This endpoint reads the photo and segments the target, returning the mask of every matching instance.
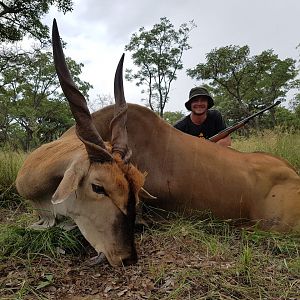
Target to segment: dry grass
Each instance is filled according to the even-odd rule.
[[[273,131],[269,131],[265,131],[254,135],[247,139],[234,139],[233,142],[232,147],[240,151],[246,152],[261,151],[271,153],[286,159],[295,167],[300,171],[300,133],[277,132]]]

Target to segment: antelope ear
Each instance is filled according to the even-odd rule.
[[[63,178],[60,183],[52,197],[51,203],[56,204],[57,204],[61,203],[67,199],[73,191],[74,192],[77,188],[79,183],[85,174],[88,169],[83,162],[74,162],[65,172]]]

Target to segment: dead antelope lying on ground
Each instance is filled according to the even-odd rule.
[[[93,123],[84,98],[75,86],[66,65],[57,27],[54,19],[52,37],[54,61],[58,76],[64,93],[69,102],[73,114],[76,121],[76,131],[55,141],[40,147],[28,156],[18,174],[16,185],[19,192],[24,198],[30,199],[41,219],[34,227],[41,228],[52,227],[61,216],[67,216],[72,218],[78,226],[81,232],[98,253],[103,252],[111,265],[129,264],[137,262],[137,256],[134,241],[135,206],[138,201],[138,195],[144,183],[144,175],[137,170],[129,161],[132,152],[127,145],[126,120],[127,105],[123,93],[122,73],[123,57],[121,59],[116,72],[115,83],[115,110],[111,121],[111,147],[103,142]]]
[[[127,107],[124,97],[122,78],[122,60],[117,69],[115,81],[115,95],[116,105],[105,108],[90,116],[83,97],[74,85],[65,64],[57,29],[54,22],[53,33],[53,43],[55,63],[61,84],[77,123],[76,128],[72,127],[58,140],[41,147],[29,155],[18,175],[17,186],[19,193],[31,201],[41,217],[37,227],[51,227],[60,216],[69,216],[75,221],[83,234],[98,252],[103,252],[112,265],[126,264],[136,261],[136,251],[134,245],[134,232],[135,206],[144,182],[144,176],[128,161],[132,150],[131,162],[138,167],[140,171],[147,172],[145,188],[158,198],[150,203],[167,210],[208,210],[221,219],[246,219],[258,223],[262,229],[282,231],[300,230],[300,178],[292,167],[284,160],[265,153],[242,153],[183,133],[172,127],[147,108],[132,104]],[[112,144],[112,154],[106,144],[102,140],[110,140]]]
[[[293,230],[300,231],[300,178],[295,169],[284,160],[266,153],[244,153],[220,146],[214,143],[185,134],[173,128],[147,108],[129,103],[127,127],[129,148],[133,151],[132,160],[139,170],[148,172],[144,186],[147,191],[158,198],[150,204],[171,211],[209,210],[216,216],[223,219],[248,220],[252,223],[258,223],[259,227],[264,230],[287,231]],[[96,127],[101,136],[106,139],[110,138],[109,124],[113,118],[113,105],[96,112],[92,116]],[[66,136],[75,134],[72,127],[65,134]]]
[[[300,230],[300,178],[295,169],[284,160],[266,153],[242,153],[183,133],[172,127],[147,108],[129,103],[127,129],[129,146],[133,151],[132,160],[139,170],[148,172],[144,187],[150,194],[157,197],[151,204],[163,209],[176,211],[205,210],[211,211],[214,215],[222,219],[248,220],[258,224],[261,229],[280,231]],[[104,139],[110,139],[109,125],[113,117],[113,107],[109,106],[97,112],[92,115],[96,128]],[[74,135],[74,129],[72,128],[64,135]]]

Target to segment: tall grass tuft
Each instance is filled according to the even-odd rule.
[[[292,133],[286,132],[266,130],[258,134],[254,134],[250,137],[246,139],[234,139],[232,145],[233,148],[243,152],[247,152],[260,151],[267,152],[285,159],[291,164],[298,170],[300,170],[300,132],[290,132]]]
[[[15,180],[17,176],[18,171],[20,168],[25,157],[25,154],[11,151],[5,151],[0,153],[0,207],[9,208],[14,208],[18,206],[22,203],[22,199],[18,194],[15,187]]]
[[[80,232],[78,228],[76,228],[70,231],[66,231],[59,227],[55,227],[44,230],[34,230],[29,228],[25,228],[15,225],[0,225],[0,257],[1,259],[17,257],[22,257],[26,258],[30,255],[43,254],[53,257],[57,257],[63,254],[77,254],[84,253],[87,244]]]

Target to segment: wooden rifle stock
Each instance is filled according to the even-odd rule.
[[[252,119],[258,115],[261,114],[267,110],[268,110],[275,106],[280,104],[281,102],[282,101],[278,101],[273,104],[258,112],[231,126],[226,128],[215,135],[209,138],[210,141],[215,142],[216,142],[226,137],[233,132],[238,129],[242,127]]]

